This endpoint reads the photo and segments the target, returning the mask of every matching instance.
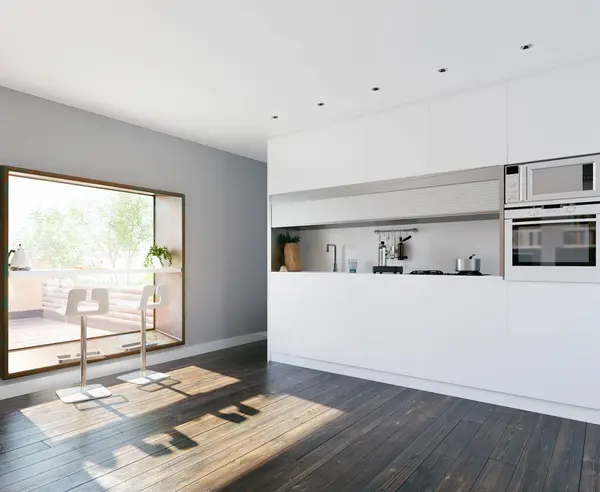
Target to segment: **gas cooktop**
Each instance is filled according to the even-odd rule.
[[[439,270],[414,270],[409,273],[412,275],[441,275],[464,276],[483,276],[482,272],[472,271],[456,272],[450,273],[446,273]]]

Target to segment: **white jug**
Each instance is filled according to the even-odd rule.
[[[23,249],[20,243],[18,249],[9,251],[8,256],[8,265],[10,270],[16,271],[31,270],[31,265],[29,256],[25,250]],[[11,260],[11,254],[13,254],[12,261]]]

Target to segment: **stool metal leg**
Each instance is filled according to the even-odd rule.
[[[140,370],[117,377],[120,380],[138,385],[144,385],[170,378],[168,374],[161,373],[153,371],[147,369],[147,346],[146,311],[144,308],[141,312],[141,335],[140,358]]]
[[[102,385],[98,384],[94,385],[87,385],[87,318],[81,315],[80,324],[80,368],[81,374],[80,379],[80,386],[56,391],[57,396],[65,403],[77,403],[109,397],[113,394]]]

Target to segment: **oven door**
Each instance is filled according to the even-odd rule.
[[[526,183],[525,190],[527,202],[534,202],[552,200],[559,200],[595,197],[599,196],[597,178],[597,162],[599,155],[565,159],[557,161],[536,163],[523,165]]]
[[[600,282],[600,269],[597,264],[596,239],[598,215],[577,215],[579,216],[532,219],[528,218],[506,220],[505,241],[505,276],[507,280],[536,281],[591,282]]]

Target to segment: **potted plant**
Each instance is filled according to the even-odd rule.
[[[284,263],[288,271],[292,272],[301,271],[301,265],[299,255],[299,248],[298,244],[300,241],[300,236],[292,236],[287,232],[278,235],[278,244],[283,248],[284,256]]]
[[[164,267],[165,260],[166,262],[167,260],[170,267],[172,264],[172,256],[170,252],[166,246],[159,247],[159,246],[154,245],[150,247],[150,248],[145,258],[144,263],[145,268],[151,268],[156,265],[154,259],[158,259],[161,267]]]

